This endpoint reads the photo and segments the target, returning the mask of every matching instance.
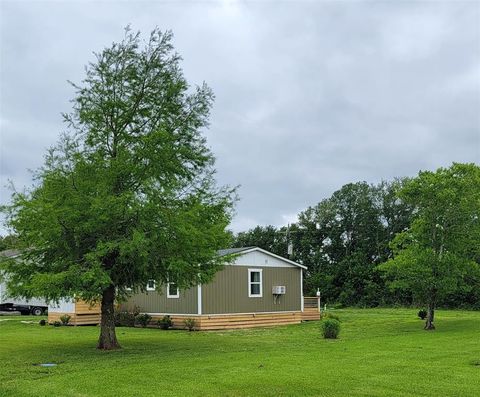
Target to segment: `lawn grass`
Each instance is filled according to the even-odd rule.
[[[464,311],[439,311],[436,321],[437,331],[422,331],[423,322],[416,318],[416,311],[405,309],[346,309],[335,311],[342,319],[342,331],[339,340],[325,340],[320,337],[318,322],[272,328],[218,332],[163,331],[155,329],[117,328],[118,336],[123,350],[111,352],[96,351],[95,345],[99,329],[95,327],[55,327],[20,323],[32,317],[0,317],[0,396],[247,396],[480,396],[480,312]],[[32,365],[44,362],[59,363],[55,368],[44,368]]]

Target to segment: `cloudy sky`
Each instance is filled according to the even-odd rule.
[[[207,81],[217,95],[207,139],[217,158],[218,179],[221,184],[240,185],[240,199],[232,228],[239,231],[261,224],[282,225],[293,221],[298,212],[326,197],[346,183],[362,180],[373,183],[398,176],[413,176],[421,169],[435,169],[456,162],[480,162],[480,1],[410,2],[287,1],[281,2],[178,2],[12,1],[0,0],[0,145],[1,203],[8,202],[10,192],[4,187],[10,179],[19,188],[32,183],[29,169],[40,167],[46,148],[54,143],[63,128],[60,113],[69,110],[73,92],[66,79],[78,82],[83,78],[84,64],[93,59],[91,54],[122,38],[125,25],[147,33],[155,27],[174,30],[174,46],[182,56],[185,75],[192,85]]]

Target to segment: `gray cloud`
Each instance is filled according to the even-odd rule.
[[[121,38],[123,27],[129,23],[146,34],[155,26],[175,31],[175,48],[184,58],[183,67],[188,80],[193,83],[207,82],[217,95],[207,138],[216,155],[219,183],[241,184],[239,206],[232,227],[237,231],[259,224],[283,224],[294,219],[296,213],[326,197],[345,183],[360,180],[375,182],[397,176],[414,175],[421,169],[434,169],[452,162],[480,162],[480,4],[476,2],[250,2],[167,3],[149,2],[25,2],[2,1],[0,54],[1,202],[8,201],[8,192],[3,186],[9,178],[19,187],[31,184],[31,177],[26,170],[40,166],[45,149],[55,142],[63,128],[60,112],[69,110],[69,100],[74,93],[65,80],[80,81],[83,75],[83,65],[93,59],[92,53]]]

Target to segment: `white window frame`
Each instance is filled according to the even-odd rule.
[[[177,286],[176,290],[176,294],[170,294],[170,284],[177,284],[172,282],[173,283],[168,282],[167,285],[167,298],[179,298],[179,289]]]
[[[254,298],[263,297],[263,269],[248,269],[248,297],[250,298]],[[252,294],[251,291],[251,285],[253,284],[259,284],[260,288],[260,293],[258,294]],[[254,273],[252,272],[256,272],[260,273],[260,281],[258,282],[252,282],[251,279],[251,273]]]
[[[146,290],[149,291],[155,291],[156,289],[156,284],[155,280],[149,280],[147,283]],[[150,287],[149,285],[150,281],[153,281],[153,287]]]

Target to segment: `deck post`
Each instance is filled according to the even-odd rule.
[[[203,285],[199,284],[197,286],[197,311],[198,315],[202,315],[202,286]]]
[[[318,287],[317,290],[316,294],[317,298],[317,304],[318,312],[321,313],[321,293]]]

